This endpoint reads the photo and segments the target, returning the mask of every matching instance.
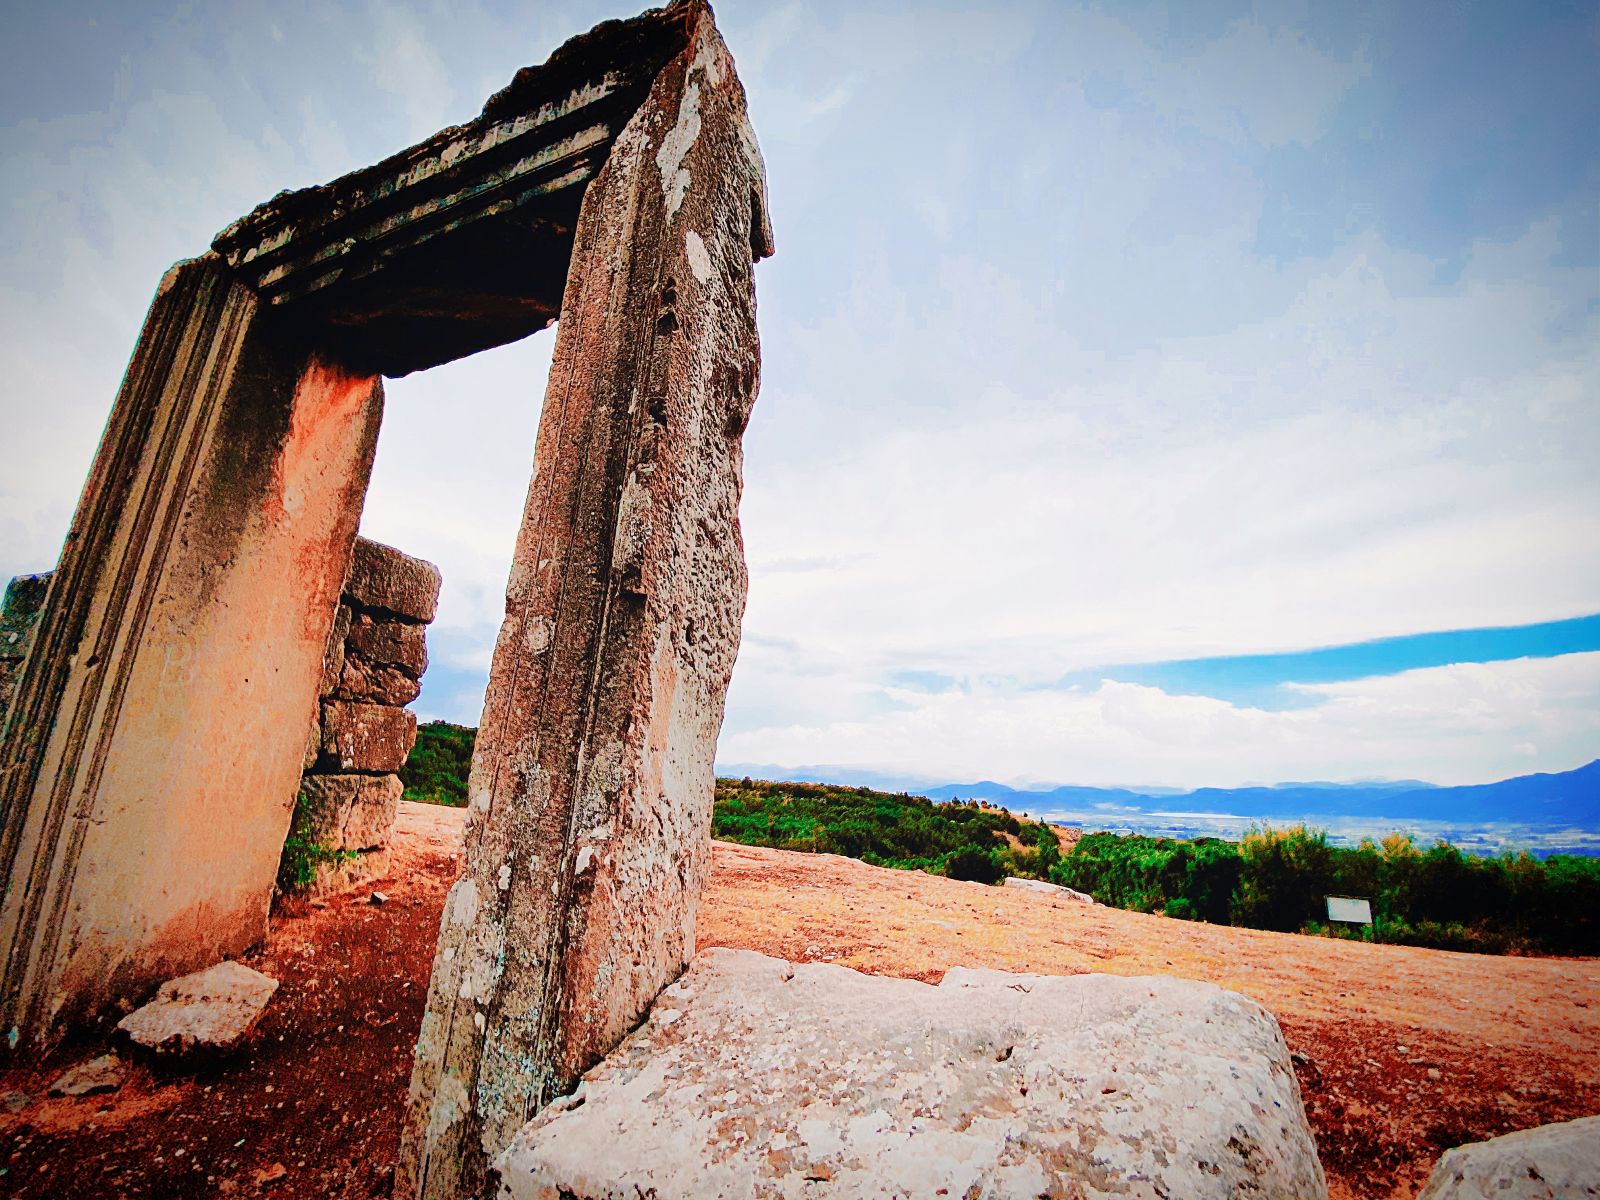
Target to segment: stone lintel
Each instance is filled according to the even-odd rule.
[[[695,0],[679,1],[629,20],[609,21],[561,46],[542,66],[523,69],[470,123],[449,128],[383,161],[321,186],[281,194],[219,232],[212,246],[271,305],[295,309],[333,333],[352,363],[388,375],[400,375],[526,336],[557,317],[582,193],[609,156],[612,143],[643,99],[661,67],[683,47]]]

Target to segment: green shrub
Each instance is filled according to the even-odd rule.
[[[315,815],[309,797],[302,791],[297,797],[289,834],[282,849],[278,874],[278,885],[281,891],[303,891],[316,881],[319,866],[324,864],[335,865],[358,857],[359,851],[333,849],[324,842],[313,838],[307,832],[307,827]]]
[[[416,744],[401,771],[405,799],[454,806],[464,806],[467,801],[467,787],[477,730],[437,720],[419,726]]]

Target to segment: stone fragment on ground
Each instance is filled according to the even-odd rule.
[[[1044,977],[965,969],[950,970],[940,985],[865,975],[831,964],[792,964],[751,952],[717,949],[698,954],[686,975],[659,996],[645,1024],[584,1078],[577,1091],[536,1115],[496,1161],[502,1200],[554,1200],[649,1195],[661,1200],[826,1196],[831,1200],[907,1196],[1167,1196],[1212,1200],[1248,1194],[1262,1200],[1309,1200],[1328,1195],[1282,1034],[1272,1016],[1252,1000],[1212,985],[1168,977]]]
[[[124,1062],[114,1054],[106,1054],[80,1064],[66,1071],[51,1084],[48,1091],[51,1096],[78,1097],[114,1091],[121,1087],[125,1073]]]
[[[237,962],[228,961],[162,984],[153,1000],[121,1020],[117,1028],[128,1034],[134,1043],[159,1053],[185,1053],[196,1050],[224,1051],[238,1044],[258,1021],[279,985],[277,980]]]
[[[1547,1125],[1453,1148],[1445,1153],[1436,1164],[1417,1200],[1584,1200],[1600,1196],[1600,1115],[1567,1122]]]
[[[1003,885],[1010,888],[1048,895],[1081,903],[1092,904],[1096,903],[1092,896],[1067,887],[1040,880],[1011,876],[1004,879]]]

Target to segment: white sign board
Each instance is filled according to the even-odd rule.
[[[1363,899],[1330,896],[1326,898],[1328,919],[1333,922],[1364,924],[1372,924],[1370,900]]]

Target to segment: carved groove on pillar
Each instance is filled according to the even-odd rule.
[[[204,439],[232,373],[206,379],[218,362],[236,358],[240,336],[255,305],[253,295],[234,281],[214,253],[172,267],[155,299],[77,509],[7,724],[0,770],[0,876],[9,884],[3,901],[6,950],[0,1005],[2,1027],[39,1030],[43,995],[35,983],[54,956],[87,821],[77,821],[64,846],[60,840],[72,803],[91,803],[126,688],[128,674]],[[52,758],[53,785],[45,797],[31,797],[47,757]],[[181,404],[174,398],[198,393],[201,380],[209,382],[197,404]],[[82,672],[73,672],[87,641],[92,643]]]

